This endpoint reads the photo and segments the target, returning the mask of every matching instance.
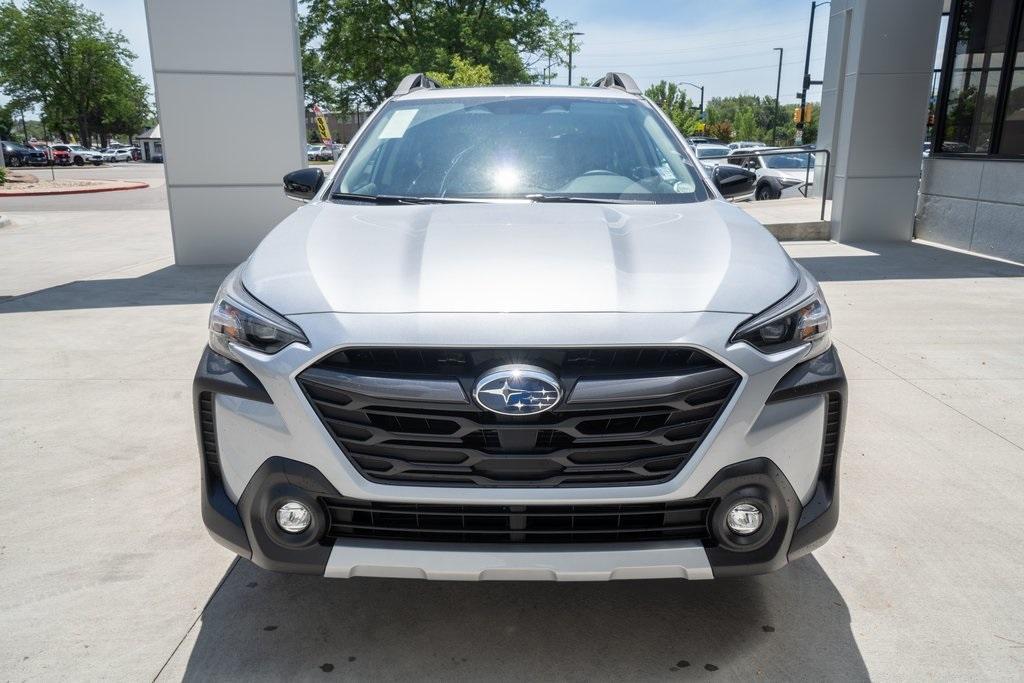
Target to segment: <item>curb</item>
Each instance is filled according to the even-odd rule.
[[[0,198],[7,197],[23,197],[74,194],[83,194],[142,189],[149,187],[148,183],[140,182],[132,182],[129,186],[109,187],[98,187],[74,189],[49,191],[7,192],[0,192]]]

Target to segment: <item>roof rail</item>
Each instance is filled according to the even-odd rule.
[[[632,77],[625,73],[619,72],[608,72],[604,77],[596,81],[593,85],[594,87],[613,88],[617,88],[631,94],[642,95],[641,91]]]
[[[424,73],[416,73],[405,76],[395,90],[392,96],[399,96],[409,94],[411,91],[421,89],[432,89],[441,87],[438,83],[431,79]]]

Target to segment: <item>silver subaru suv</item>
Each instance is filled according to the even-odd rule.
[[[302,202],[222,284],[210,316],[210,339],[194,381],[194,400],[201,455],[203,518],[214,539],[265,569],[340,577],[366,576],[469,580],[584,580],[723,577],[772,571],[816,548],[831,535],[838,518],[838,470],[846,401],[846,377],[829,337],[830,313],[817,283],[760,224],[723,198],[751,192],[754,174],[728,164],[704,169],[680,134],[626,74],[610,73],[593,87],[490,87],[444,90],[421,74],[409,76],[365,124],[330,173],[308,167],[284,177],[285,194]]]

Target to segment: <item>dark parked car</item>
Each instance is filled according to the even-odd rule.
[[[5,165],[12,167],[17,167],[29,165],[47,165],[49,161],[48,155],[44,152],[9,141],[0,141],[2,145]]]

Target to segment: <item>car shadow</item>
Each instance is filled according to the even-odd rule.
[[[234,266],[180,266],[172,265],[138,276],[131,277],[79,280],[15,296],[0,296],[0,314],[4,313],[103,308],[211,303],[221,282]]]
[[[888,242],[884,243],[862,243],[836,246],[848,253],[841,255],[820,256],[815,253],[823,249],[821,245],[791,245],[790,250],[796,260],[821,281],[862,281],[924,279],[965,279],[1011,277],[1024,277],[1024,266],[948,249],[920,242]]]
[[[379,579],[329,580],[267,572],[242,559],[234,565],[203,612],[184,673],[185,680],[321,678],[326,674],[352,679],[393,680],[636,680],[719,675],[732,679],[867,680],[869,676],[851,631],[849,610],[837,589],[814,557],[806,557],[774,574],[744,579],[705,581],[663,580],[586,583],[449,582]]]

